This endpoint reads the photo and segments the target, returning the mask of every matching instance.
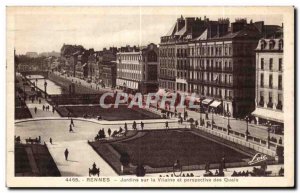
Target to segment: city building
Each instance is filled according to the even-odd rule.
[[[134,47],[131,49],[120,49],[120,51],[117,55],[117,79],[116,83],[118,87],[123,89],[129,92],[140,92],[144,94],[151,92],[157,92],[158,88],[158,46],[152,43],[147,46],[138,48]]]
[[[100,77],[101,83],[102,86],[107,87],[115,88],[116,86],[116,78],[117,74],[116,65],[116,60],[117,48],[111,47],[109,50],[105,49],[102,50],[104,51],[100,51],[97,58],[98,58],[99,70]]]
[[[78,60],[78,56],[85,51],[84,47],[80,45],[75,45],[63,44],[60,54],[61,54],[61,69],[70,76],[76,76],[76,71],[79,71],[80,69],[77,65]]]
[[[280,29],[280,26],[267,27],[263,22],[249,22],[245,19],[236,19],[234,22],[230,23],[229,19],[219,19],[216,21],[211,21],[204,16],[204,19],[191,17],[183,18],[179,18],[166,35],[161,37],[161,42],[159,48],[159,87],[168,91],[182,93],[189,96],[193,93],[201,100],[202,108],[206,111],[212,111],[216,113],[229,115],[235,117],[243,117],[253,111],[255,107],[255,49],[260,38],[268,34],[264,31],[276,30]]]
[[[91,53],[88,57],[87,65],[88,69],[88,79],[94,82],[97,82],[99,79],[99,68],[97,60],[97,56],[98,54],[96,51],[95,53]]]
[[[279,38],[265,39],[261,39],[258,44],[256,50],[256,95],[255,100],[256,108],[252,115],[254,115],[256,119],[257,124],[267,124],[276,125],[283,128],[284,119],[283,112],[284,101],[283,100],[283,66],[284,68],[283,59],[283,37]]]

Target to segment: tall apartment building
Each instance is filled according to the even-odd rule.
[[[255,106],[255,49],[260,38],[270,29],[263,22],[247,23],[246,19],[238,19],[234,22],[230,23],[228,19],[220,19],[217,21],[211,21],[207,18],[186,18],[180,17],[165,36],[161,37],[161,41],[159,49],[160,53],[159,82],[159,86],[169,91],[185,93],[187,95],[194,93],[202,100],[202,107],[210,111],[212,108],[216,112],[222,114],[229,112],[232,117],[242,117],[254,110]],[[271,26],[276,30],[281,26]]]
[[[108,49],[103,49],[103,51],[100,51],[98,55],[98,60],[100,76],[102,86],[114,88],[116,85],[116,60],[117,48],[113,47],[112,47]]]
[[[261,39],[258,44],[256,50],[256,96],[255,100],[256,108],[254,112],[252,113],[256,118],[258,124],[264,124],[268,122],[273,124],[278,125],[283,127],[284,120],[283,115],[283,107],[284,103],[283,98],[283,38],[276,38],[274,39]]]
[[[144,94],[151,92],[156,92],[158,88],[158,50],[157,45],[153,44],[149,44],[147,47],[143,47],[131,49],[122,49],[117,55],[117,77],[116,84],[119,88],[123,88],[129,92],[140,92]]]

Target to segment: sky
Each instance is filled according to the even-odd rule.
[[[29,51],[38,52],[38,53],[55,51],[59,52],[63,44],[70,44],[83,45],[86,49],[93,48],[98,51],[105,47],[116,46],[118,47],[128,45],[146,45],[150,43],[154,43],[158,44],[161,36],[165,35],[176,21],[181,15],[178,11],[173,14],[161,14],[157,13],[149,14],[144,14],[138,9],[125,14],[116,12],[103,13],[91,12],[92,13],[85,12],[81,13],[65,14],[60,12],[50,13],[33,12],[29,14],[16,14],[14,20],[14,28],[8,30],[13,30],[15,39],[15,48],[17,54],[24,54]],[[231,22],[236,18],[247,18],[247,20],[259,21],[263,20],[267,24],[282,25],[282,17],[279,15],[237,15],[226,16],[225,14],[217,14],[205,16],[213,20],[223,17],[229,18]],[[182,16],[204,17],[204,14],[183,15]]]

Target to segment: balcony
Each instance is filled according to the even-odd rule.
[[[268,102],[267,107],[269,108],[273,108],[273,103],[272,102]]]
[[[229,67],[230,68],[227,67],[222,70],[225,72],[233,72],[233,68]]]
[[[264,107],[264,102],[265,101],[261,100],[260,101],[258,104],[260,107]]]
[[[282,110],[283,106],[281,101],[280,100],[276,106],[277,111],[278,110]]]

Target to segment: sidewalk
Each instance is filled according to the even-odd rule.
[[[60,172],[62,176],[89,176],[89,168],[92,168],[93,163],[95,162],[97,168],[100,168],[100,176],[118,176],[115,172],[92,148],[86,141],[74,141],[70,142],[54,142],[52,146],[50,143],[46,143],[50,153]],[[65,160],[64,152],[67,148],[69,152],[68,160]]]
[[[231,176],[234,171],[239,172],[247,171],[252,172],[253,170],[253,166],[249,166],[249,167],[230,168],[224,170],[225,177],[231,177]],[[284,165],[268,165],[267,170],[268,171],[272,171],[272,175],[277,176],[279,171],[281,167],[284,168]],[[194,173],[192,174],[196,177],[203,177],[205,170],[194,170],[192,171],[188,171],[182,172],[182,175],[186,176],[188,174]],[[169,172],[165,173],[160,173],[146,174],[146,177],[157,177],[159,176],[166,177],[167,174],[170,178],[172,174],[173,176],[173,172]],[[216,169],[212,169],[210,170],[214,175],[216,170]],[[260,167],[258,166],[254,166],[258,168]]]
[[[47,117],[60,117],[56,110],[53,114],[52,110],[52,106],[43,98],[41,98],[41,105],[36,99],[32,104],[32,101],[31,100],[27,100],[25,101],[28,108],[32,116],[32,118]],[[46,106],[50,105],[48,106],[50,107],[49,111],[43,110],[43,105]],[[37,113],[34,112],[34,108],[37,107]]]

